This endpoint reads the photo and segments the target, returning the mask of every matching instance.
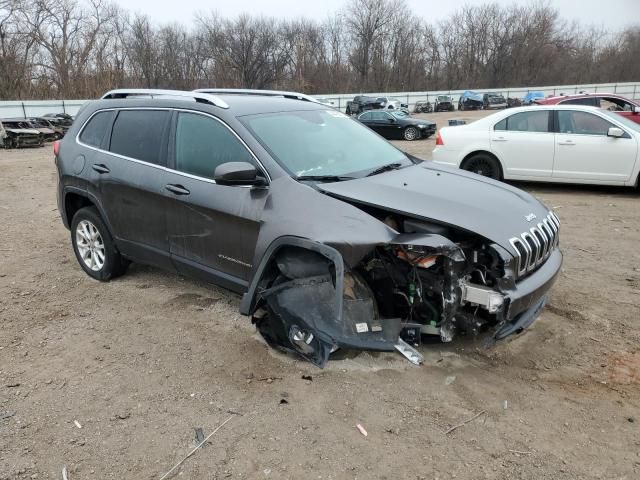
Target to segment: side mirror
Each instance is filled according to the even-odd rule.
[[[231,186],[236,185],[240,185],[263,186],[267,184],[263,177],[258,176],[258,172],[255,166],[247,162],[227,162],[216,167],[214,174],[214,179],[218,184]]]
[[[640,106],[635,106],[633,109],[633,113],[637,113],[636,114],[640,113]]]
[[[396,120],[393,118],[388,118],[388,122],[391,123],[396,123]]]
[[[607,136],[617,138],[623,137],[625,132],[621,129],[617,127],[610,127],[607,132]]]

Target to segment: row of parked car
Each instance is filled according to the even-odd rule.
[[[0,147],[7,149],[42,146],[44,143],[62,139],[74,121],[72,116],[62,113],[50,113],[40,117],[14,118],[0,119]]]

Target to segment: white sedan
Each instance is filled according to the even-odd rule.
[[[433,160],[438,163],[447,164],[496,179],[631,186],[638,186],[640,166],[640,125],[611,112],[593,107],[574,105],[554,105],[506,109],[466,125],[441,128],[436,137],[436,147],[433,152]]]

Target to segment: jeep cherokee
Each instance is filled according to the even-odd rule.
[[[417,363],[421,356],[407,343],[418,343],[422,334],[433,334],[448,342],[458,333],[487,332],[499,339],[528,327],[541,312],[561,265],[558,217],[532,196],[516,188],[474,174],[423,161],[404,153],[358,122],[303,95],[287,92],[212,90],[192,92],[153,90],[115,90],[82,108],[66,136],[54,146],[59,177],[58,206],[81,268],[90,276],[104,282],[124,273],[132,260],[215,283],[242,294],[240,313],[250,316],[269,345],[298,354],[321,367],[337,347],[385,351],[397,349]]]

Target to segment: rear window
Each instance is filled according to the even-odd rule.
[[[108,111],[104,112],[100,112],[94,115],[85,126],[82,131],[79,138],[81,142],[87,145],[99,148],[103,145],[103,141],[111,123],[114,113],[113,111]]]
[[[157,110],[122,110],[118,114],[113,127],[111,138],[110,152],[154,164],[161,164],[163,138],[170,116],[170,112]]]
[[[560,102],[561,104],[566,105],[575,105],[594,106],[598,106],[597,98],[595,97],[588,97],[584,98],[578,98],[570,99],[563,101]]]

